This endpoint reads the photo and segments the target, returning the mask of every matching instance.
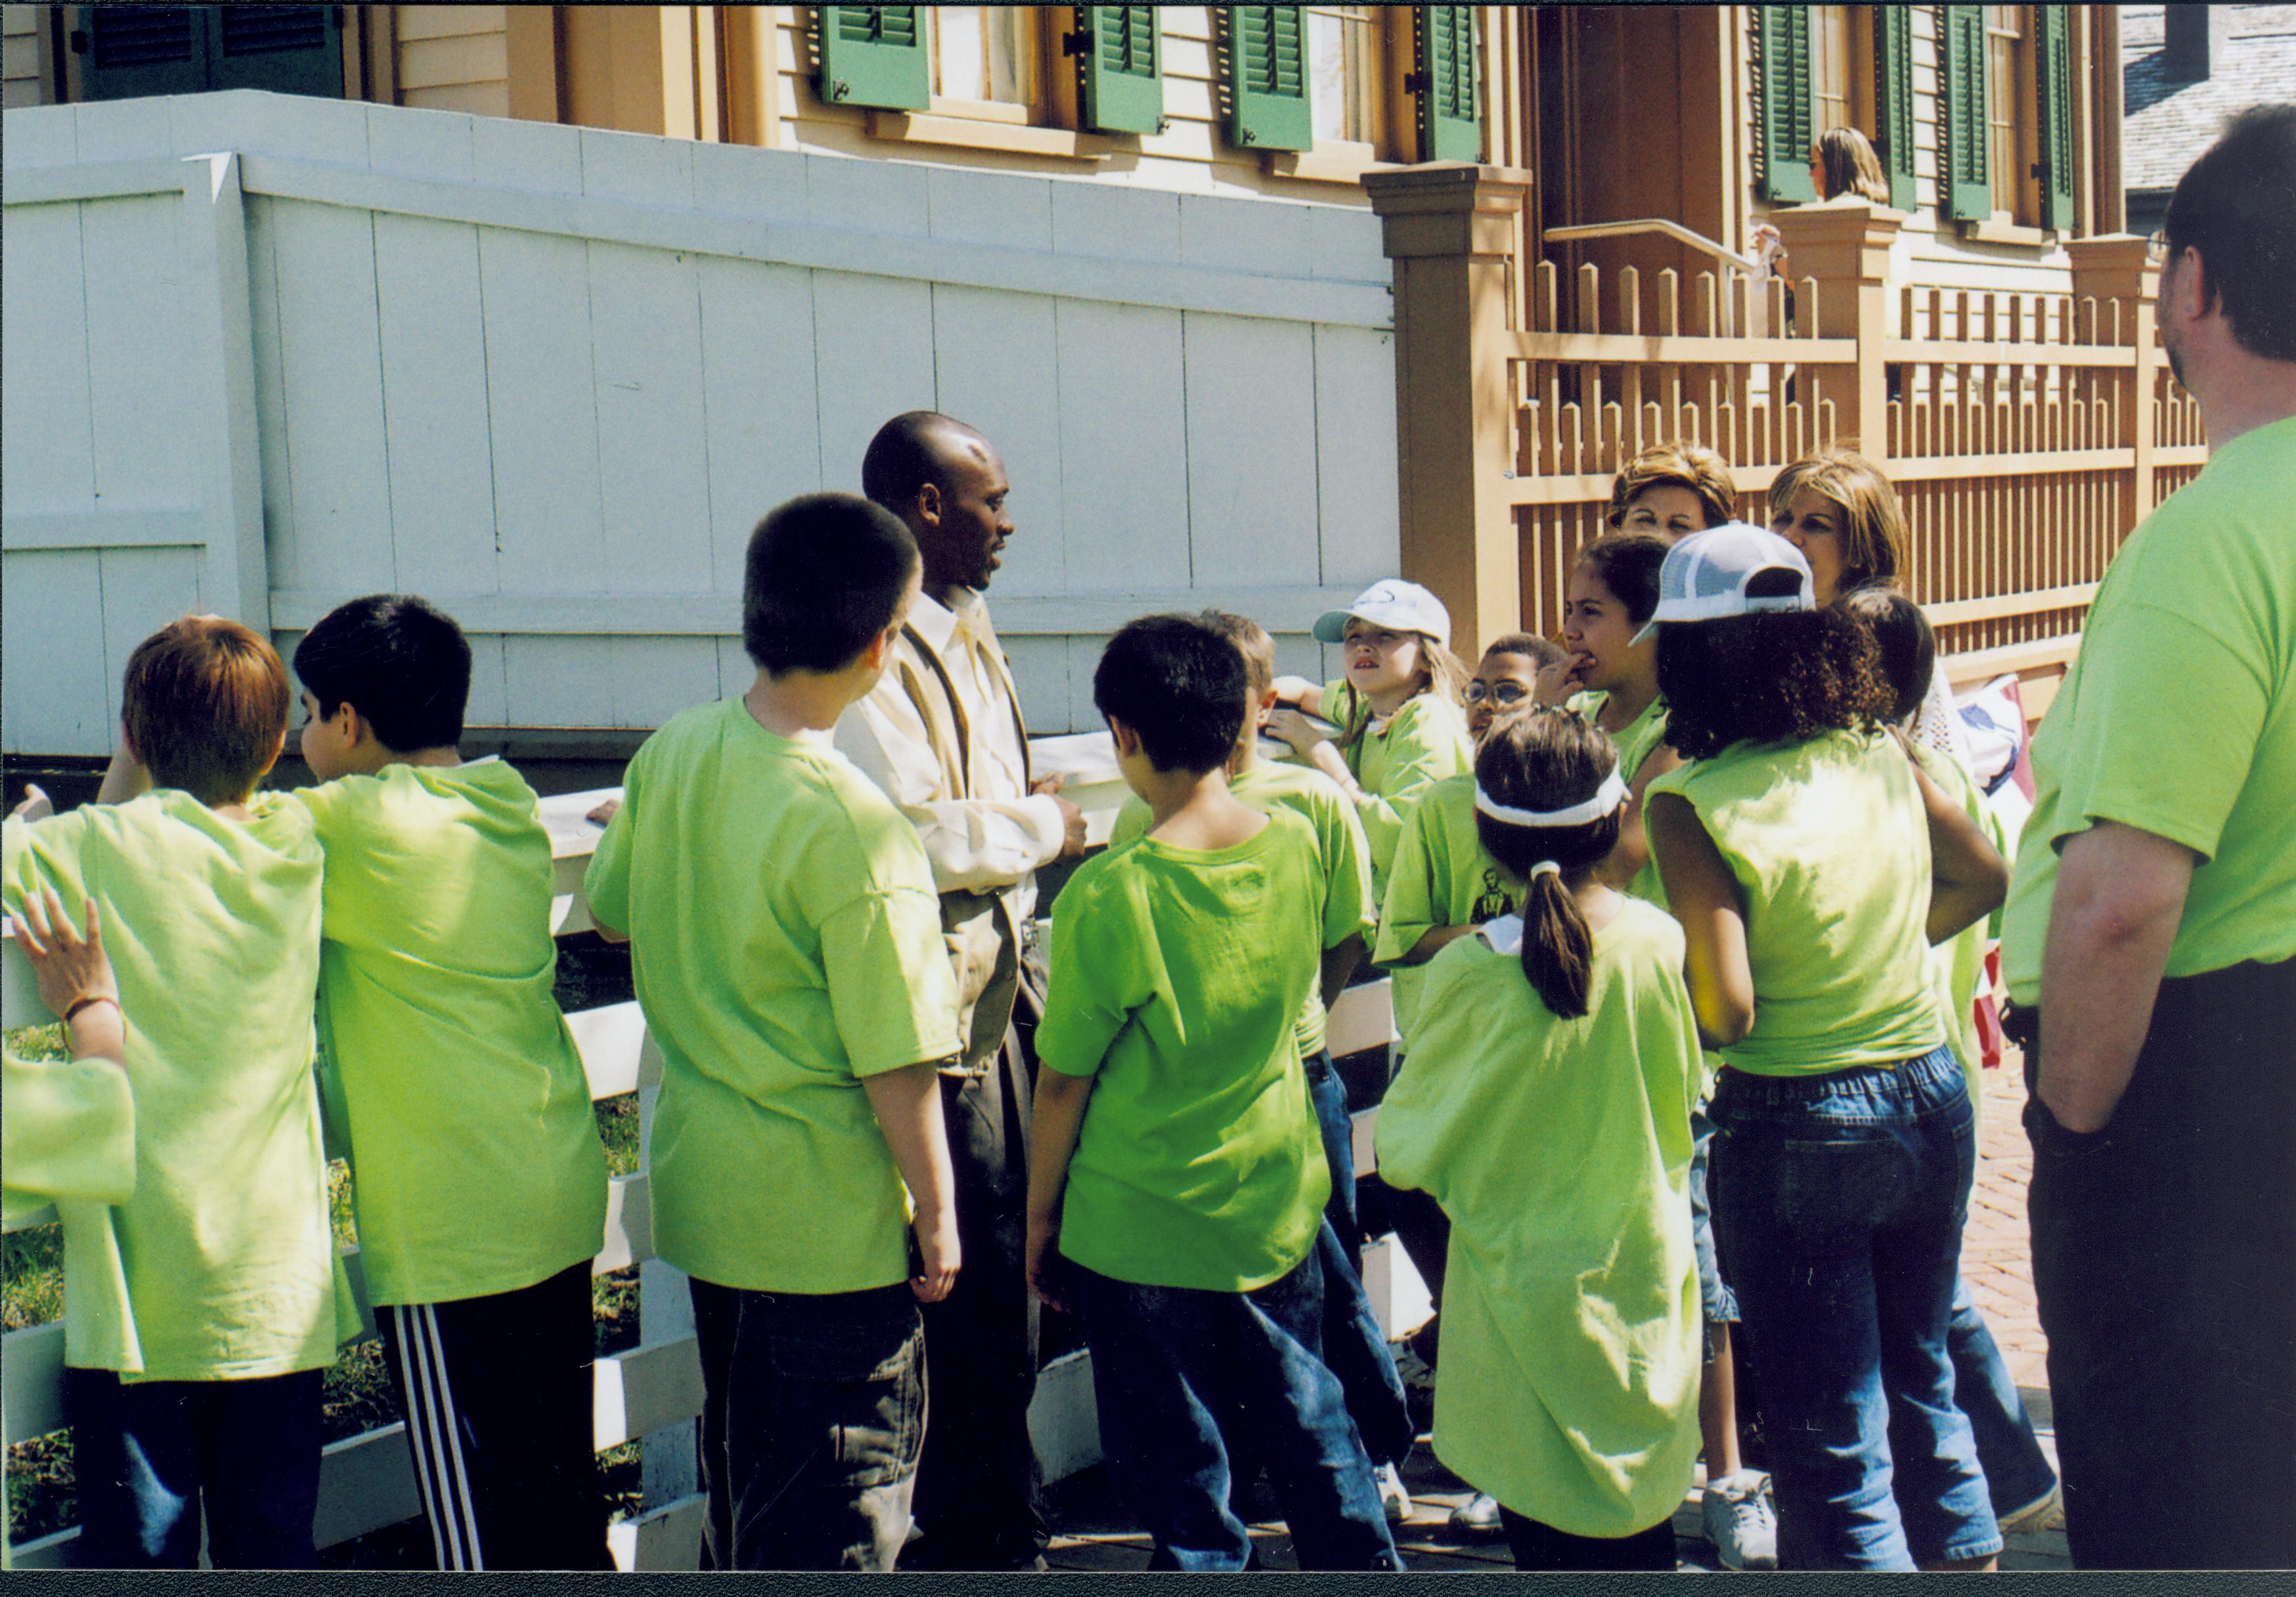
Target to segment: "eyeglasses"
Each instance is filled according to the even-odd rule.
[[[2153,232],[2146,240],[2148,263],[2157,266],[2164,264],[2170,252],[2170,246],[2164,230]]]
[[[1463,690],[1464,701],[1470,705],[1479,704],[1488,701],[1500,706],[1513,705],[1529,696],[1529,689],[1514,681],[1502,681],[1494,685],[1488,685],[1479,680],[1470,680]]]

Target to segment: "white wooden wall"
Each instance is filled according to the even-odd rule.
[[[899,162],[793,154],[443,112],[242,93],[7,111],[4,126],[5,747],[17,753],[94,753],[109,746],[124,652],[152,627],[196,605],[268,622],[283,646],[340,600],[381,589],[423,592],[463,621],[480,660],[469,715],[475,725],[644,727],[747,681],[738,635],[742,546],[760,514],[795,492],[857,486],[861,453],[877,424],[902,408],[939,407],[982,427],[1008,461],[1018,531],[991,597],[1036,730],[1093,728],[1088,678],[1102,638],[1133,613],[1216,603],[1253,613],[1277,632],[1287,668],[1316,668],[1308,622],[1398,564],[1391,298],[1375,219],[1359,209],[1150,192]]]

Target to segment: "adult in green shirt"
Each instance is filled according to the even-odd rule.
[[[920,556],[909,531],[881,506],[827,492],[788,500],[759,523],[746,551],[742,638],[758,676],[741,697],[680,712],[641,746],[585,883],[602,934],[631,941],[637,997],[664,1062],[648,1152],[655,1249],[689,1276],[704,1387],[701,1432],[709,1568],[890,1569],[906,1536],[926,1411],[921,1303],[946,1297],[962,1260],[938,1068],[961,1052],[956,991],[928,862],[914,827],[830,741],[840,714],[875,685],[919,585]]]
[[[375,594],[341,605],[311,626],[293,656],[307,715],[300,751],[320,785],[298,791],[326,856],[320,994],[324,1098],[332,1127],[348,1149],[362,1265],[407,1430],[439,1568],[449,1569],[611,1568],[589,1414],[594,1369],[590,1263],[603,1244],[607,1172],[582,1061],[554,997],[553,857],[532,788],[502,760],[460,760],[472,652],[456,622],[416,597]]]
[[[2296,1560],[2296,105],[2244,111],[2184,176],[2169,202],[2158,300],[2160,339],[2178,379],[2197,401],[2213,454],[2200,475],[2147,517],[2115,558],[2089,611],[2083,643],[2033,746],[2036,803],[2022,836],[2004,935],[2004,963],[2026,1044],[2035,1281],[2046,1332],[2071,1556],[2085,1568],[2291,1567]]]
[[[67,1229],[67,1385],[86,1564],[102,1568],[195,1568],[204,1509],[209,1557],[216,1567],[296,1568],[311,1564],[321,1444],[321,1384],[342,1328],[313,1059],[311,996],[318,983],[322,859],[308,813],[287,795],[254,791],[283,747],[290,701],[286,671],[269,645],[234,621],[193,615],[162,628],[132,653],[122,683],[122,745],[94,804],[35,821],[6,822],[4,898],[12,911],[52,888],[76,921],[95,902],[128,1024],[122,1057],[135,1100],[138,1184],[105,1228]],[[133,1322],[107,1313],[116,1270]]]

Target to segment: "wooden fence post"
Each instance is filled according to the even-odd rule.
[[[1904,218],[1897,212],[1866,203],[1827,203],[1784,210],[1772,217],[1786,251],[1793,281],[1815,281],[1815,318],[1807,305],[1797,306],[1808,333],[1820,338],[1855,340],[1856,362],[1846,385],[1832,374],[1840,368],[1817,368],[1800,398],[1807,407],[1813,440],[1850,445],[1886,471],[1889,443],[1887,424],[1888,383],[1882,345],[1886,340],[1890,249]],[[1834,436],[1826,439],[1820,431],[1818,405],[1828,398],[1835,404]],[[1772,337],[1784,336],[1785,329],[1771,329]]]
[[[1472,660],[1486,641],[1521,625],[1521,564],[1515,513],[1505,488],[1515,469],[1515,395],[1509,371],[1521,290],[1512,269],[1530,173],[1502,168],[1438,161],[1365,177],[1374,210],[1382,219],[1384,252],[1393,263],[1401,569],[1442,598],[1452,617],[1455,649]]]
[[[2130,350],[2130,383],[2119,420],[2118,446],[2132,450],[2133,469],[2123,485],[2122,531],[2134,528],[2154,506],[2156,428],[2154,399],[2162,358],[2155,333],[2159,266],[2149,259],[2149,241],[2132,235],[2116,235],[2067,242],[2076,302],[2095,300],[2099,342],[2112,335],[2105,330],[2113,325],[2112,300],[2122,301],[2117,327],[2118,340]]]

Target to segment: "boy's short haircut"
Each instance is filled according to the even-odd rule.
[[[1482,652],[1485,658],[1496,654],[1511,654],[1529,658],[1540,669],[1558,663],[1564,658],[1565,652],[1560,645],[1550,639],[1522,632],[1513,632],[1500,636],[1489,643]]]
[[[751,532],[745,560],[742,630],[744,648],[758,667],[776,677],[797,670],[826,674],[841,670],[896,622],[922,564],[919,550],[906,525],[887,508],[855,495],[823,491],[797,497],[771,510]]]
[[[1199,613],[1197,618],[1202,624],[1234,645],[1244,660],[1250,696],[1254,706],[1273,688],[1275,674],[1274,638],[1259,623],[1249,617],[1214,608],[1208,608]]]
[[[396,753],[452,746],[462,737],[472,672],[472,650],[458,623],[415,595],[377,594],[348,601],[324,616],[298,644],[293,657],[295,674],[317,704],[320,717],[331,716],[348,701],[369,724],[377,741]]]
[[[1226,764],[1243,726],[1248,676],[1242,655],[1228,639],[1193,616],[1160,613],[1134,620],[1114,635],[1103,653],[1094,677],[1094,703],[1104,717],[1121,721],[1137,734],[1149,761],[1158,770],[1201,774]]]
[[[250,794],[276,756],[287,729],[291,697],[287,672],[271,644],[239,622],[215,615],[193,615],[162,628],[138,645],[126,666],[122,689],[122,724],[127,737],[157,786],[181,789],[209,804],[236,803]]]
[[[1928,694],[1935,667],[1935,636],[1921,607],[1897,589],[1877,584],[1853,589],[1836,603],[1860,621],[1873,637],[1878,650],[1881,673],[1895,699],[1888,718],[1892,724],[1903,723],[1921,707]]]

